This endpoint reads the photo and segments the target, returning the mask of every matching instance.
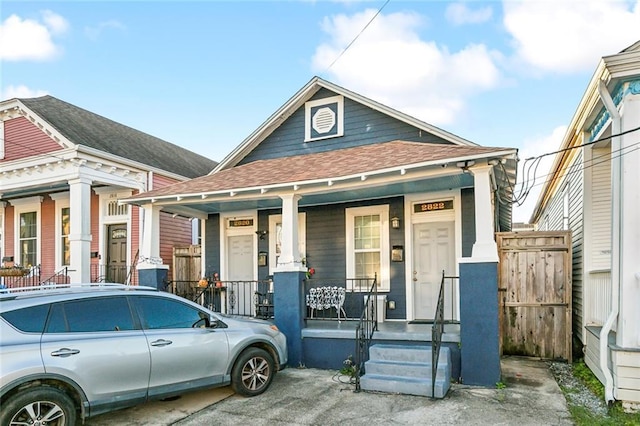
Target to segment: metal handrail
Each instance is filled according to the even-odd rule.
[[[66,284],[69,282],[69,278],[68,274],[69,270],[66,266],[60,270],[56,272],[48,278],[40,281],[40,285],[51,284]],[[63,278],[63,282],[58,278]]]
[[[364,373],[364,364],[367,357],[371,341],[374,333],[378,329],[377,320],[377,274],[373,277],[373,282],[365,298],[366,302],[360,317],[359,322],[356,328],[356,343],[354,364],[355,370],[354,374],[355,384],[355,391],[358,392],[361,390],[360,383],[360,378]]]
[[[432,327],[432,393],[431,397],[435,398],[435,386],[440,350],[442,343],[442,336],[444,332],[444,309],[445,293],[444,289],[445,279],[457,279],[457,276],[445,276],[445,272],[443,269],[436,310]]]

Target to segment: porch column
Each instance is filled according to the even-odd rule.
[[[160,215],[161,207],[157,207],[150,204],[142,205],[142,216],[143,220],[141,246],[139,252],[139,260],[136,266],[138,273],[138,277],[139,285],[153,287],[159,289],[164,289],[166,279],[169,265],[162,264],[163,260],[160,257]]]
[[[637,261],[640,257],[640,222],[637,215],[640,210],[640,192],[637,187],[640,180],[640,151],[634,148],[634,144],[638,142],[638,132],[634,132],[612,139],[611,151],[612,161],[619,168],[620,178],[613,181],[613,188],[614,206],[619,205],[618,210],[614,211],[613,224],[619,237],[619,247],[613,247],[612,270],[619,268],[619,312],[616,339],[617,345],[623,348],[640,349],[640,311],[637,304],[640,299],[640,266]],[[629,83],[629,95],[624,98],[623,115],[620,131],[624,132],[636,127],[640,120],[640,81]],[[618,285],[615,279],[611,284]],[[614,202],[617,197],[619,202]],[[612,274],[612,279],[617,275]]]
[[[90,212],[91,200],[91,188],[92,180],[83,177],[67,181],[70,188],[69,196],[70,218],[70,233],[68,237],[70,246],[70,263],[69,274],[71,283],[89,283],[91,280],[90,267],[90,254],[92,237],[90,224],[91,216]]]
[[[485,164],[471,167],[470,170],[474,177],[475,217],[475,227],[476,239],[472,249],[472,258],[482,258],[488,261],[498,261],[497,245],[495,241],[495,225],[494,210],[492,194],[491,175],[493,170],[493,166]]]
[[[472,257],[459,259],[461,358],[461,376],[464,384],[494,387],[501,379],[499,344],[498,303],[498,256],[497,245],[494,239],[494,211],[492,202],[491,181],[492,165],[479,165],[470,169],[474,176],[475,208],[475,232],[476,238],[472,251]]]
[[[274,272],[274,323],[287,338],[288,352],[288,365],[296,367],[304,363],[302,344],[302,330],[304,326],[304,280],[306,269],[302,263],[301,256],[298,250],[298,202],[301,197],[294,194],[280,195],[282,202],[282,230],[281,253],[278,264]]]

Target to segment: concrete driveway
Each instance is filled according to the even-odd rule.
[[[505,357],[502,362],[504,389],[489,389],[453,384],[445,399],[439,400],[414,396],[363,392],[355,393],[352,385],[342,382],[345,378],[336,375],[335,371],[312,369],[287,369],[278,373],[268,391],[258,397],[246,398],[234,394],[228,387],[212,391],[185,396],[175,401],[149,404],[98,417],[87,424],[94,425],[119,424],[148,425],[270,425],[450,425],[573,425],[572,421],[563,395],[544,362],[521,357]]]

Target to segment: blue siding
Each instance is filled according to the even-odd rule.
[[[304,139],[305,119],[305,110],[304,105],[296,111],[281,125],[239,163],[244,164],[261,159],[267,159],[329,151],[344,148],[391,141],[398,139],[408,141],[450,144],[450,142],[372,109],[345,97],[344,102],[344,136],[305,143]],[[312,99],[319,99],[336,95],[334,93],[322,88]]]
[[[219,244],[220,238],[220,218],[219,214],[210,214],[205,223],[205,251],[206,255],[205,260],[205,270],[204,272],[206,276],[210,276],[215,272],[220,272],[220,248]]]
[[[462,239],[462,257],[471,257],[473,245],[475,242],[475,205],[474,188],[461,189],[461,205]]]
[[[345,209],[354,207],[389,204],[390,215],[404,216],[404,197],[395,197],[394,198],[371,200],[342,204],[329,205],[301,208],[300,211],[306,213],[306,254],[307,264],[315,269],[314,279],[352,278],[346,276],[346,250]],[[404,262],[390,262],[390,292],[386,293],[389,300],[394,300],[396,304],[396,310],[387,310],[387,319],[406,319],[406,295]],[[404,229],[389,229],[390,247],[397,245],[404,246]],[[280,214],[280,210],[259,211],[259,230],[267,228],[269,214]],[[268,251],[268,238],[273,237],[268,234],[267,239],[259,242],[259,250]],[[267,267],[259,269],[259,277],[264,279],[267,275]]]

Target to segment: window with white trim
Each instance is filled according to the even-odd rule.
[[[389,290],[389,236],[388,232],[389,224],[389,205],[380,205],[378,206],[362,207],[346,209],[346,237],[347,267],[347,278],[370,278],[377,277],[378,290]],[[349,282],[350,289],[367,292],[368,288],[362,288],[353,282]]]
[[[19,213],[19,241],[20,255],[19,264],[24,267],[31,267],[37,265],[38,236],[37,217],[37,212],[34,211]]]
[[[70,241],[69,236],[71,232],[70,227],[70,192],[60,192],[56,193],[50,194],[50,198],[55,202],[55,236],[56,240],[55,247],[55,266],[57,270],[65,266],[70,266]]]
[[[16,250],[14,258],[15,263],[25,267],[31,267],[39,265],[39,251],[40,225],[40,216],[42,197],[38,196],[12,200],[11,203],[14,207],[14,214],[16,219],[14,223],[14,238]]]
[[[63,207],[60,212],[60,224],[61,234],[60,236],[61,248],[60,252],[61,256],[60,261],[62,266],[70,266],[70,242],[69,238],[70,230],[70,207]]]

